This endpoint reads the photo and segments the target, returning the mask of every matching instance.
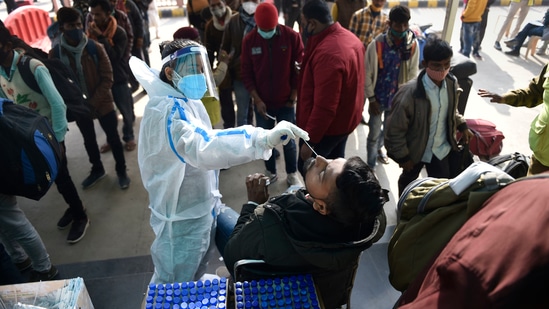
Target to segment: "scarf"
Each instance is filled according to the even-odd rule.
[[[60,60],[64,63],[70,68],[70,61],[68,57],[66,52],[63,52],[63,49],[73,55],[75,63],[80,87],[84,94],[89,98],[89,95],[82,67],[81,60],[83,50],[86,46],[88,42],[88,38],[84,35],[82,39],[75,47],[67,43],[64,35],[61,35],[60,42],[60,50],[59,57],[60,55]]]
[[[223,24],[221,24],[218,17],[212,14],[213,18],[213,25],[215,28],[216,29],[223,32],[226,26],[229,22],[231,18],[232,14],[232,12],[229,6],[226,6],[226,13],[224,17],[223,16],[224,21]]]
[[[244,36],[256,26],[254,15],[250,15],[243,10],[242,6],[240,6],[239,9],[240,16],[242,20],[246,25],[246,27],[244,31]]]
[[[101,35],[106,37],[108,41],[111,46],[114,46],[112,39],[117,29],[117,23],[116,19],[112,16],[108,17],[107,25],[106,29],[101,33]],[[88,37],[89,38],[98,41],[98,40],[97,36],[93,35],[88,30],[86,33]]]

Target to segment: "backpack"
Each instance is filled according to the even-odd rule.
[[[470,151],[484,160],[488,160],[495,156],[499,155],[503,146],[502,141],[504,137],[503,133],[496,129],[496,125],[488,120],[478,119],[465,119],[468,127],[474,135],[472,139],[469,142]]]
[[[501,155],[491,158],[487,163],[495,166],[501,169],[508,174],[514,178],[520,178],[526,176],[529,168],[529,161],[528,157],[520,153],[516,152],[512,154]]]
[[[67,121],[70,122],[83,118],[91,118],[92,116],[91,111],[86,100],[86,98],[77,82],[77,79],[73,71],[60,60],[55,58],[49,58],[45,59],[37,59],[44,64],[49,71],[53,81],[63,100],[67,108]],[[30,61],[32,58],[26,55],[22,55],[20,60],[17,65],[20,73],[25,83],[34,91],[41,94],[42,93],[34,75],[34,69],[30,69]]]
[[[0,154],[0,192],[4,194],[24,196],[31,199],[38,200],[46,193],[54,181],[58,173],[58,169],[61,159],[60,147],[47,118],[26,107],[14,104],[10,100],[0,99],[0,143],[2,147]]]
[[[475,162],[463,172],[453,179],[441,179],[429,178],[417,179],[406,187],[397,204],[397,211],[399,215],[397,226],[390,240],[388,249],[389,281],[394,288],[403,292],[419,273],[427,266],[465,222],[481,208],[484,202],[494,193],[514,179],[497,168],[484,162]]]

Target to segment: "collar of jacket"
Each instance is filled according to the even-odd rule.
[[[308,41],[307,45],[311,46],[311,48],[315,46],[325,38],[328,36],[333,34],[343,28],[339,23],[340,22],[334,22],[333,24],[327,27],[319,33],[311,36],[308,40]]]
[[[219,18],[216,16],[212,14],[212,18],[214,27],[218,30],[223,32],[226,26],[229,22],[232,16],[232,12],[231,8],[227,5],[226,6],[226,13],[224,17],[224,23],[222,26],[219,22]]]

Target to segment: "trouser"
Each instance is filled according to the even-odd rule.
[[[58,167],[58,174],[55,180],[57,187],[58,192],[60,193],[65,201],[69,206],[75,220],[79,220],[83,219],[87,217],[84,210],[82,202],[79,196],[75,186],[69,173],[67,160],[66,155],[66,150],[64,142],[60,142],[61,148],[63,152],[61,157],[61,161]]]
[[[221,113],[223,120],[223,126],[226,130],[226,128],[231,128],[235,127],[235,117],[234,104],[232,95],[233,89],[231,88],[226,89],[219,89],[219,97],[221,109]]]
[[[528,13],[530,7],[528,5],[528,0],[522,0],[519,2],[511,2],[509,7],[509,11],[507,16],[503,23],[501,28],[497,36],[496,41],[500,41],[505,33],[510,29],[514,17],[519,10],[520,9],[519,17],[518,18],[514,29],[510,36],[512,39],[519,33],[520,27]]]
[[[344,134],[342,135],[324,136],[319,143],[314,146],[314,149],[317,154],[324,157],[328,159],[345,158],[345,150],[348,134]],[[304,177],[304,173],[303,169],[306,158],[304,161],[299,154],[298,159],[298,170]],[[305,143],[301,138],[299,144],[299,150]]]
[[[236,99],[237,107],[237,116],[236,118],[237,122],[237,126],[240,126],[253,123],[249,123],[248,115],[250,106],[251,97],[248,91],[245,87],[242,81],[233,80],[233,85]]]
[[[473,54],[478,54],[481,48],[481,44],[485,35],[485,32],[487,24],[488,19],[489,7],[487,6],[483,13],[481,22],[480,23],[478,31],[473,44]]]
[[[9,255],[2,244],[0,242],[0,285],[23,283],[26,282],[19,271],[13,263]]]
[[[382,114],[374,115],[370,114],[370,117],[368,123],[369,132],[367,138],[367,163],[372,170],[376,166],[376,162],[379,150],[384,146],[384,139],[383,130],[386,124],[386,121],[390,113],[390,110],[382,110]]]
[[[40,272],[48,271],[51,267],[51,262],[43,242],[39,235],[33,226],[28,220],[24,213],[19,207],[15,196],[0,194],[0,239],[11,258],[14,263],[20,263],[30,258],[32,262],[33,269]],[[3,272],[0,277],[4,275]]]
[[[123,118],[123,126],[122,130],[123,134],[123,140],[126,142],[132,141],[135,139],[134,135],[133,126],[135,119],[134,109],[133,102],[132,94],[127,81],[122,82],[114,83],[112,87],[112,92],[116,106]]]
[[[84,146],[86,151],[88,155],[89,161],[92,166],[92,171],[99,171],[104,170],[104,168],[101,160],[99,147],[97,143],[96,133],[95,132],[93,119],[90,116],[85,118],[81,118],[76,120],[76,124],[80,131],[84,141]]]
[[[534,36],[538,36],[542,37],[543,35],[543,31],[544,27],[542,26],[537,26],[530,23],[528,23],[517,35],[514,39],[516,40],[515,46],[512,50],[519,51],[527,37]]]
[[[117,174],[124,174],[126,171],[126,165],[123,146],[121,142],[120,137],[118,133],[118,119],[116,113],[113,109],[112,111],[98,118],[98,120],[102,128],[106,135],[107,142],[111,148],[112,153],[116,163],[115,167]]]
[[[297,169],[297,156],[296,145],[294,139],[291,139],[287,144],[283,146],[285,165],[286,173],[288,174],[295,173]],[[283,121],[284,120],[295,124],[295,110],[293,106],[291,107],[283,107],[276,110],[272,109],[267,109],[268,114],[275,117],[277,122]],[[267,118],[260,114],[256,110],[256,126],[266,129],[271,129],[275,127],[275,122],[273,119]],[[276,159],[273,154],[269,159],[265,161],[265,166],[267,170],[273,174],[277,173],[276,164]]]
[[[472,23],[463,22],[462,25],[462,35],[463,47],[461,51],[462,54],[468,57],[470,56],[474,41],[475,41],[480,24],[480,22],[470,22]]]
[[[415,165],[410,171],[403,171],[398,180],[399,196],[401,195],[408,184],[417,179],[423,167],[425,166],[427,173],[429,177],[440,178],[450,178],[450,168],[449,163],[448,156],[440,160],[435,156],[433,155],[430,163],[420,162]]]

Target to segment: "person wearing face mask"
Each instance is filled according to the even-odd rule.
[[[241,60],[242,68],[242,79],[253,100],[255,106],[256,126],[268,129],[274,128],[275,123],[284,120],[295,124],[295,107],[297,95],[297,73],[295,69],[295,63],[301,63],[303,56],[303,45],[299,34],[289,27],[278,24],[278,11],[272,3],[262,3],[258,6],[254,16],[257,26],[243,39]],[[297,155],[295,141],[290,141],[284,148],[285,165],[288,185],[301,185],[297,170]],[[269,160],[265,162],[266,172],[270,179],[271,183],[277,180],[276,156],[272,156]]]
[[[83,136],[85,146],[92,168],[90,174],[82,183],[83,189],[88,189],[106,176],[106,173],[101,160],[94,127],[93,119],[97,118],[107,137],[107,141],[112,151],[116,164],[116,171],[121,189],[129,188],[130,180],[127,174],[124,150],[117,130],[118,126],[118,119],[114,106],[114,101],[111,89],[113,82],[113,74],[112,67],[104,47],[100,44],[88,38],[84,33],[83,28],[82,18],[78,10],[68,7],[63,7],[57,11],[57,19],[59,23],[61,34],[58,45],[53,46],[49,53],[49,57],[59,59],[74,71],[78,84],[85,95],[92,110],[92,118],[86,119],[78,119],[76,123]],[[65,221],[72,221],[71,213],[67,212]]]
[[[246,124],[252,124],[253,116],[253,109],[251,105],[251,99],[250,94],[242,82],[241,69],[241,63],[242,43],[243,39],[256,25],[254,15],[260,0],[243,0],[238,10],[238,13],[232,16],[224,31],[221,49],[233,54],[232,58],[229,63],[229,75],[232,81],[237,105],[236,123],[238,126]]]
[[[387,31],[377,36],[367,47],[365,64],[366,78],[364,90],[365,97],[368,98],[369,128],[367,139],[367,162],[371,168],[375,168],[377,160],[384,164],[389,164],[388,156],[383,152],[383,131],[387,117],[391,109],[393,96],[401,85],[417,76],[419,61],[418,43],[413,32],[409,30],[410,10],[407,6],[397,5],[390,10]]]
[[[143,184],[149,195],[151,214],[150,222],[156,237],[151,247],[151,254],[155,268],[151,283],[185,282],[199,279],[204,272],[208,258],[206,254],[210,245],[211,238],[215,236],[215,219],[222,204],[218,184],[218,170],[260,159],[266,160],[272,155],[272,148],[279,144],[284,144],[297,137],[308,139],[308,134],[291,123],[281,122],[271,130],[247,126],[221,130],[213,130],[206,110],[200,99],[204,96],[217,96],[216,89],[205,48],[192,40],[177,40],[166,44],[162,52],[163,62],[160,72],[150,68],[142,61],[134,57],[130,58],[130,65],[135,76],[146,90],[150,98],[145,108],[141,123],[138,147],[138,160]]]
[[[392,110],[386,122],[385,133],[385,145],[388,155],[403,169],[398,181],[399,196],[407,185],[418,177],[424,166],[429,177],[444,178],[450,178],[450,164],[449,157],[450,151],[458,151],[458,142],[455,135],[458,130],[463,134],[460,143],[467,144],[474,134],[468,129],[464,118],[457,110],[460,91],[456,78],[449,73],[451,59],[453,55],[452,49],[448,43],[437,38],[428,40],[423,51],[424,58],[422,62],[424,68],[417,78],[401,86],[393,98]]]

